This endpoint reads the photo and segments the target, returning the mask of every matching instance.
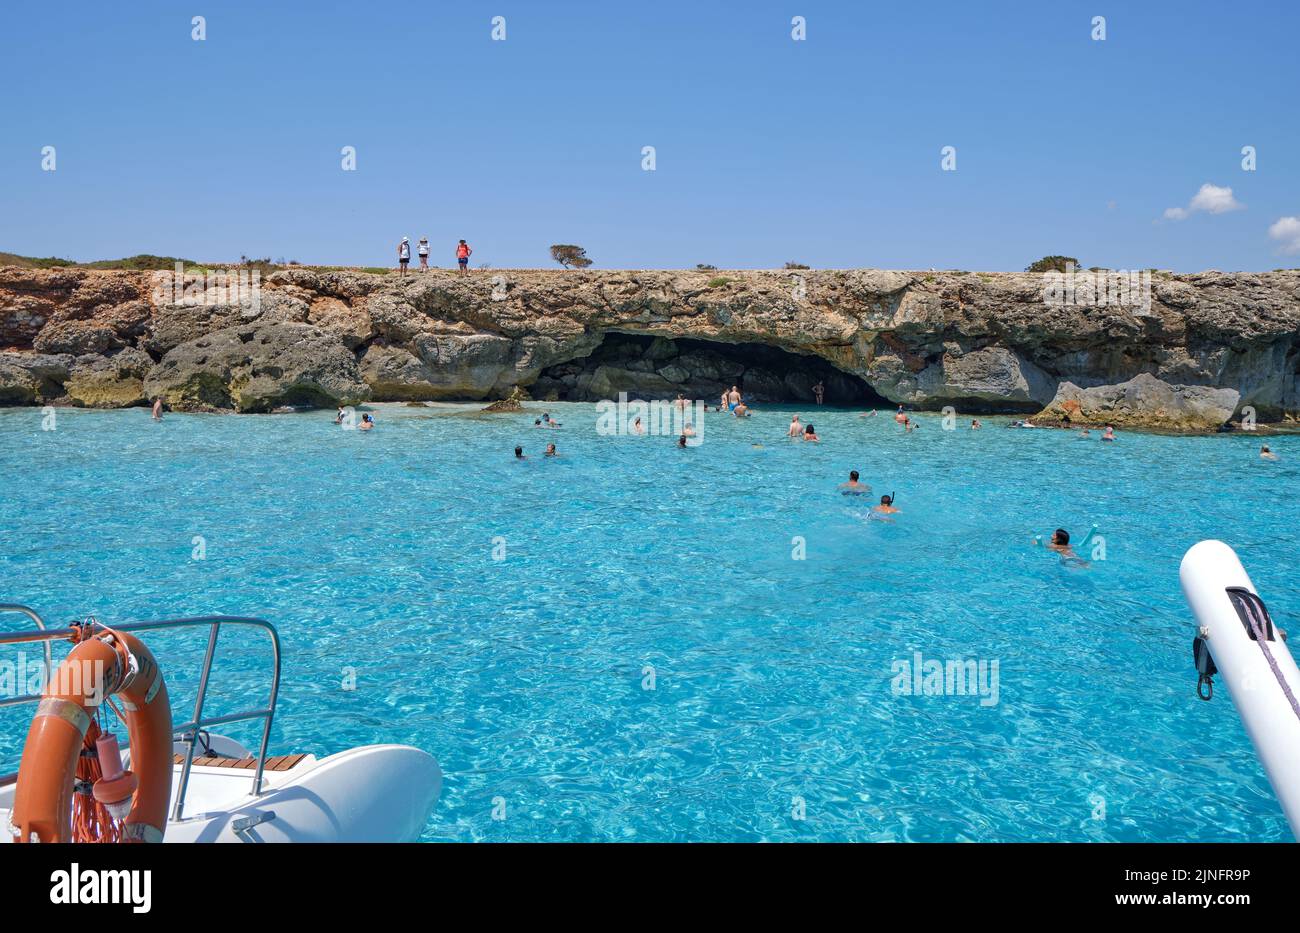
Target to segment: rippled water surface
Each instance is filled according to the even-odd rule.
[[[1219,537],[1236,547],[1280,625],[1294,629],[1300,439],[1272,438],[1282,462],[1261,462],[1254,437],[1171,438],[1125,434],[1115,445],[1057,430],[1004,430],[1005,419],[986,418],[984,431],[944,431],[936,414],[907,436],[888,418],[825,409],[811,414],[823,444],[785,441],[790,409],[768,408],[746,421],[709,413],[701,447],[680,451],[671,438],[598,436],[595,405],[554,404],[562,429],[534,429],[534,415],[471,416],[474,406],[374,406],[379,428],[368,434],[334,427],[331,413],[257,416],[170,415],[155,425],[144,411],[60,411],[50,432],[36,409],[0,409],[0,599],[30,604],[54,623],[94,613],[107,622],[210,613],[259,614],[278,624],[285,646],[285,677],[272,753],[336,751],[359,744],[400,741],[430,750],[445,769],[445,788],[424,836],[432,840],[1283,840],[1291,837],[1226,691],[1211,704],[1195,700],[1190,621],[1178,587],[1178,560],[1197,539]],[[997,704],[972,696],[895,696],[894,664],[921,658],[998,662]],[[256,696],[265,652],[255,639],[229,635],[211,712],[228,712]],[[1072,569],[1029,542],[1060,524],[1078,534],[1098,524],[1107,559]],[[153,640],[184,714],[201,648],[192,636]],[[867,502],[836,492],[852,467],[879,492],[896,491],[901,513],[893,523],[867,520]],[[30,708],[0,715],[0,772],[15,764]],[[557,442],[562,458],[538,457],[547,441]]]

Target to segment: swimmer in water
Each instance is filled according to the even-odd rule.
[[[358,430],[368,431],[374,428],[375,424],[372,416],[367,413],[362,416],[362,420],[358,425]]]
[[[1084,426],[1081,430],[1078,436],[1082,438],[1091,437],[1090,432],[1088,428]]]
[[[970,430],[979,430],[983,427],[978,419],[973,419],[971,423]]]
[[[871,489],[869,485],[859,482],[859,472],[856,470],[852,470],[849,475],[849,481],[840,485],[841,494],[850,495],[863,494],[870,493]]]
[[[897,424],[906,424],[908,419],[904,411],[904,407],[900,404],[894,418]]]
[[[897,514],[901,511],[894,507],[893,502],[893,495],[881,495],[880,503],[872,508],[872,512],[878,514]]]
[[[634,421],[632,429],[635,434],[640,435],[645,435],[645,430],[641,422],[641,418],[637,417]]]
[[[724,400],[727,404],[730,410],[735,411],[742,403],[742,397],[737,386],[733,385],[731,389],[724,396]]]
[[[820,438],[816,433],[813,425],[811,423],[806,426],[804,431],[803,438],[804,441],[820,442]]]
[[[1079,560],[1078,556],[1071,547],[1069,533],[1064,529],[1059,528],[1054,531],[1050,540],[1045,546],[1050,549],[1060,554],[1064,558]],[[1034,544],[1041,544],[1041,540],[1035,537]]]
[[[1051,551],[1055,551],[1061,555],[1061,560],[1080,565],[1080,567],[1087,567],[1088,562],[1074,552],[1074,548],[1070,546],[1070,533],[1063,528],[1059,528],[1052,533],[1052,540],[1044,545]],[[1042,544],[1039,538],[1034,538],[1034,544]]]
[[[553,443],[549,443],[546,448],[543,456],[550,457],[558,457],[559,455],[556,449],[556,445]]]
[[[154,401],[152,408],[152,412],[151,416],[153,421],[161,421],[162,417],[163,405],[161,397],[157,397]]]
[[[803,426],[801,425],[799,415],[795,414],[792,418],[787,434],[787,436],[796,438],[800,437],[803,431]]]
[[[688,446],[687,441],[687,436],[684,432],[683,434],[679,436],[677,444],[678,448],[685,448]]]
[[[750,417],[750,409],[742,402],[736,404],[733,410],[734,417]]]
[[[1105,428],[1104,432],[1101,438],[1102,441],[1113,441],[1116,439],[1113,426],[1108,424]]]
[[[547,427],[557,428],[560,427],[560,423],[552,419],[549,414],[544,412],[541,419],[542,423]]]
[[[1272,451],[1268,445],[1263,445],[1260,450],[1260,458],[1265,460],[1276,461],[1280,458]]]
[[[681,437],[693,437],[696,433],[691,422],[686,422],[683,427],[682,433]]]
[[[869,418],[877,416],[877,411],[874,409],[869,412],[864,412],[859,415],[860,418]]]
[[[523,452],[522,446],[516,446],[514,449],[514,455],[517,460],[523,460],[527,459]]]
[[[345,409],[341,405],[337,410],[336,417],[334,420],[334,424],[340,425],[344,422],[345,416]]]

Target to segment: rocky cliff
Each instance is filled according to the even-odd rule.
[[[761,399],[806,399],[820,381],[830,402],[889,403],[970,413],[1013,411],[1139,427],[1210,431],[1251,407],[1261,422],[1295,419],[1300,410],[1300,272],[1153,274],[1148,295],[1071,289],[1063,296],[1039,274],[875,271],[614,272],[510,270],[398,275],[300,268],[276,272],[258,282],[253,303],[210,276],[161,285],[152,273],[0,268],[0,403],[121,407],[161,396],[175,409],[263,411],[286,405],[329,405],[370,400],[496,399],[520,385],[540,398],[592,399],[628,392],[642,397],[715,396],[720,386],[736,382]]]

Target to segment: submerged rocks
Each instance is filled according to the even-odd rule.
[[[1040,413],[1039,417],[1088,424],[1112,424],[1116,426],[1155,428],[1180,432],[1213,432],[1228,422],[1236,409],[1241,395],[1235,389],[1169,384],[1149,374],[1142,374],[1121,384],[1081,388],[1069,382],[1062,383],[1053,401]]]
[[[508,397],[493,402],[481,410],[486,413],[515,413],[523,411],[523,402],[529,400],[528,394],[519,387],[515,386]]]

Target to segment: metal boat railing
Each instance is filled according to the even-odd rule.
[[[192,720],[173,727],[173,741],[185,741],[187,750],[180,775],[172,816],[173,820],[181,820],[199,732],[207,727],[260,719],[264,722],[251,793],[257,797],[261,792],[268,745],[278,696],[281,667],[281,649],[277,631],[271,623],[258,618],[229,616],[203,616],[177,619],[127,623],[111,626],[117,632],[134,632],[208,626],[208,636]],[[272,643],[273,667],[269,697],[265,707],[204,719],[203,710],[220,630],[226,625],[258,628],[266,632]],[[75,626],[49,630],[39,615],[28,607],[14,604],[0,604],[0,612],[15,612],[27,615],[37,625],[37,630],[0,633],[0,646],[37,642],[43,643],[47,680],[52,671],[50,641],[71,640],[78,630]],[[0,698],[0,708],[39,701],[39,694]],[[18,774],[0,775],[0,787],[15,782]]]

